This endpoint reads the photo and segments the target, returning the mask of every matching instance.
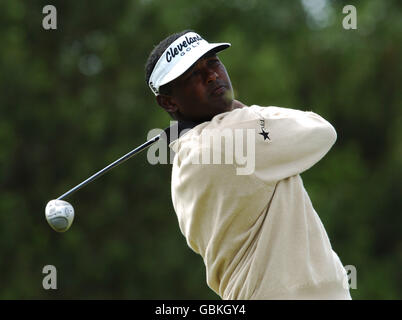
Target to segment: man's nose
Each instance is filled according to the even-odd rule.
[[[215,70],[211,69],[207,69],[206,79],[206,83],[209,83],[215,81],[219,76],[216,72]]]

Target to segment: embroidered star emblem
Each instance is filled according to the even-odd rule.
[[[262,132],[258,133],[264,137],[264,142],[266,139],[270,140],[269,136],[269,132],[265,132],[264,128],[261,128]]]

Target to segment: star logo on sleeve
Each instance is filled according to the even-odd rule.
[[[266,132],[262,126],[261,128],[262,132],[258,133],[264,137],[264,142],[266,139],[271,140],[269,137],[269,132]]]

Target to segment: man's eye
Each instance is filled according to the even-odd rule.
[[[190,73],[188,76],[188,80],[189,79],[198,75],[199,74],[199,70],[197,69],[196,69],[191,72]]]

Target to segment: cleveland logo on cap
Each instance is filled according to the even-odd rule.
[[[181,56],[185,54],[185,52],[182,52],[184,48],[188,48],[185,50],[189,51],[192,49],[187,47],[192,45],[192,44],[201,40],[203,40],[201,36],[197,35],[194,37],[189,37],[185,36],[185,41],[184,39],[182,43],[180,43],[173,48],[171,46],[169,49],[166,53],[166,60],[169,64],[172,60],[176,56],[181,52]]]

